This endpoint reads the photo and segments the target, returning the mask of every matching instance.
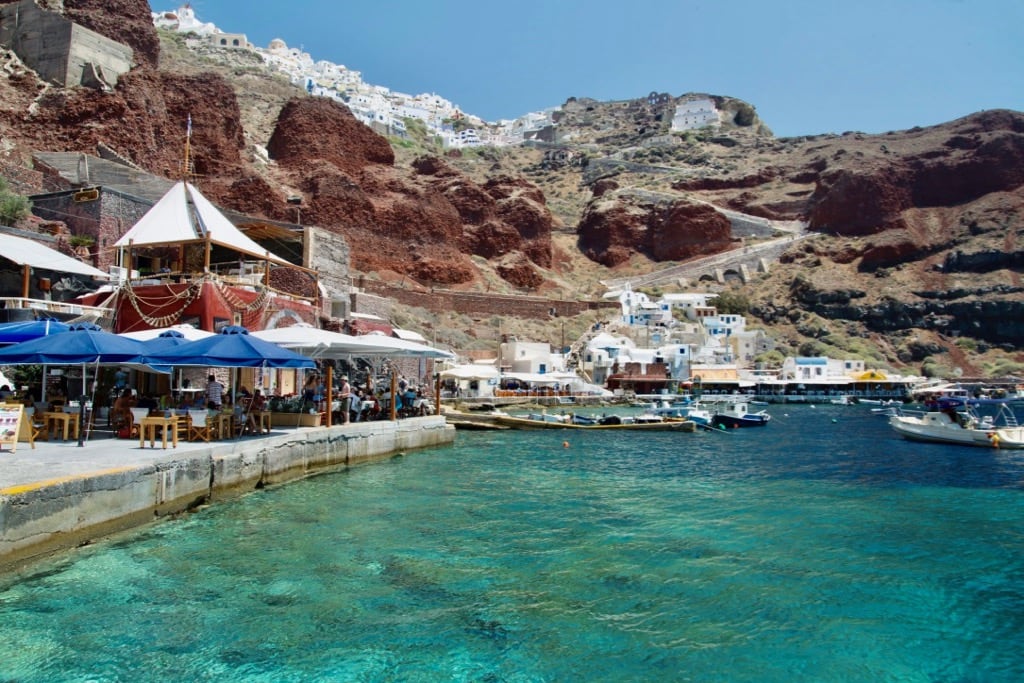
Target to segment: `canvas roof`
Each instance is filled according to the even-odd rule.
[[[495,366],[477,365],[462,365],[448,368],[440,372],[440,377],[445,378],[467,380],[471,380],[475,379],[479,380],[496,378],[500,376],[500,372]]]
[[[418,332],[396,328],[393,328],[393,333],[395,337],[403,340],[423,343],[427,342],[426,338]]]
[[[10,235],[0,234],[0,255],[9,260],[21,266],[27,266],[63,273],[70,273],[97,278],[109,278],[108,274],[93,267],[34,241]]]
[[[353,336],[316,328],[303,323],[287,327],[252,332],[256,337],[275,343],[287,348],[303,349],[319,358],[332,358],[371,355],[386,355],[437,358],[448,358],[455,357],[452,353],[425,345],[379,334],[373,334]]]
[[[266,259],[282,265],[294,265],[265,249],[245,235],[193,186],[180,180],[127,232],[116,242],[114,246],[142,246],[163,245],[202,241],[209,235],[212,243],[260,259]]]

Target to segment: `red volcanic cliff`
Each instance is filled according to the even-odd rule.
[[[230,67],[216,73],[195,73],[200,67],[160,70],[160,41],[143,0],[65,0],[59,4],[70,19],[134,48],[137,64],[110,93],[45,85],[8,52],[0,79],[0,129],[5,147],[0,163],[8,177],[19,175],[35,150],[95,152],[102,144],[144,169],[168,177],[180,177],[187,117],[193,119],[192,156],[202,192],[227,208],[283,221],[296,220],[289,196],[301,195],[301,220],[347,237],[354,271],[396,273],[447,286],[475,282],[480,276],[471,256],[485,258],[499,275],[520,288],[542,288],[553,266],[552,225],[578,223],[578,248],[595,262],[615,268],[638,256],[653,261],[681,261],[734,247],[729,220],[714,206],[774,220],[805,222],[809,229],[838,238],[815,242],[813,258],[866,272],[914,261],[928,281],[951,268],[1020,261],[1015,228],[1024,208],[1024,114],[1007,111],[981,112],[947,124],[877,135],[853,133],[778,140],[756,126],[723,123],[720,129],[674,133],[668,130],[670,99],[627,103],[567,102],[549,139],[580,165],[538,167],[545,148],[467,155],[464,174],[457,160],[424,156],[401,168],[389,143],[337,103],[302,95],[286,101],[292,91],[275,80],[274,96],[246,93]],[[243,115],[261,107],[261,133],[243,129]],[[559,219],[553,218],[542,188],[558,203]],[[270,163],[255,149],[265,143]],[[260,71],[250,60],[242,71]]]
[[[450,167],[445,180],[429,170],[429,161],[413,171],[394,168],[394,152],[386,139],[355,119],[346,107],[325,99],[300,96],[285,103],[266,147],[274,165],[260,169],[245,151],[246,143],[236,91],[223,76],[213,73],[185,74],[157,70],[161,45],[144,0],[66,0],[63,7],[69,19],[134,48],[136,67],[120,78],[115,92],[103,93],[84,88],[62,89],[43,84],[29,69],[15,69],[0,81],[0,127],[11,148],[4,163],[8,168],[27,162],[33,150],[95,152],[101,143],[148,171],[174,179],[182,176],[187,119],[192,118],[191,157],[200,188],[213,200],[231,209],[279,220],[295,220],[287,198],[296,192],[302,195],[302,222],[344,234],[350,243],[354,271],[391,271],[446,285],[471,282],[479,276],[468,255],[510,259],[517,265],[505,271],[512,284],[532,289],[545,281],[537,267],[551,266],[550,230],[552,221],[541,191],[525,182],[503,178],[481,187]],[[475,195],[481,201],[478,218],[469,207]]]
[[[731,224],[727,218],[710,206],[683,200],[668,202],[654,202],[626,193],[620,193],[613,197],[605,193],[600,200],[592,203],[583,217],[578,228],[580,249],[591,259],[610,267],[618,266],[628,261],[632,254],[638,253],[657,261],[683,260],[724,250],[731,245]]]
[[[393,167],[394,155],[387,141],[355,119],[348,109],[330,100],[302,97],[289,101],[282,109],[267,150],[304,196],[303,216],[310,223],[342,233],[350,241],[353,268],[366,272],[387,270],[409,275],[428,282],[451,284],[471,282],[477,275],[469,254],[492,258],[518,254],[517,268],[507,270],[506,278],[515,285],[532,289],[544,280],[529,262],[545,268],[551,265],[551,217],[540,190],[524,181],[507,178],[494,179],[481,187],[438,158],[422,158],[415,163],[412,173]]]
[[[854,159],[840,166],[824,170],[817,178],[817,188],[809,200],[807,215],[811,228],[843,235],[869,234],[893,227],[907,227],[902,212],[915,207],[950,207],[971,202],[989,193],[1013,190],[1024,184],[1024,117],[1013,112],[995,111],[981,113],[942,127],[942,132],[930,128],[927,147],[914,149],[915,141],[911,134],[905,133],[888,142],[874,141],[885,154],[883,159]]]

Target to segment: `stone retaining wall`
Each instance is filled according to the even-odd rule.
[[[439,289],[428,290],[421,288],[403,288],[372,280],[364,279],[359,281],[358,286],[367,292],[394,300],[406,305],[419,307],[438,312],[452,312],[473,316],[506,315],[545,320],[552,316],[571,317],[591,310],[619,310],[620,304],[616,301],[573,301],[523,295],[502,295],[456,291]]]
[[[351,466],[389,457],[405,451],[453,443],[456,431],[440,415],[394,421],[380,421],[307,429],[262,438],[164,451],[155,463],[147,450],[148,463],[139,455],[140,464],[103,469],[84,475],[76,475],[0,490],[0,571],[53,552],[78,546],[98,538],[211,502],[226,500],[262,487],[298,479],[317,471]]]

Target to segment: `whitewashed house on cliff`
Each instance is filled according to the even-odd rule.
[[[677,104],[676,110],[671,125],[671,131],[677,132],[696,129],[708,126],[716,126],[720,123],[718,110],[713,101],[707,97],[697,97],[688,99]]]

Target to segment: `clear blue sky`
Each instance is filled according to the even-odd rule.
[[[848,131],[877,133],[945,122],[986,108],[1024,109],[1024,0],[520,0],[509,2],[446,0],[379,0],[368,2],[337,0],[192,0],[198,18],[225,31],[243,33],[260,48],[276,37],[311,54],[314,60],[328,60],[361,72],[364,81],[410,94],[434,92],[490,122],[556,106],[573,96],[610,100],[639,98],[653,91],[678,95],[696,91],[748,100],[778,137]],[[154,10],[174,9],[181,2],[150,0]]]

